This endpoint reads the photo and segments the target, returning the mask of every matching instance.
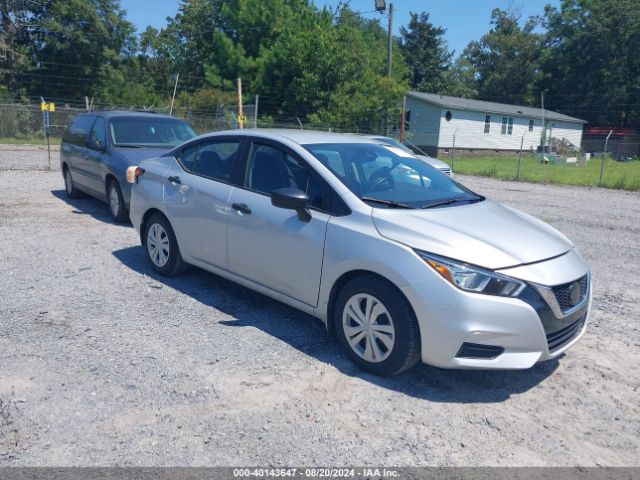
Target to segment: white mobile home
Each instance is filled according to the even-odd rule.
[[[543,119],[546,126],[546,138],[564,139],[577,147],[581,146],[583,126],[586,121],[551,111],[537,108],[512,105],[419,92],[408,92],[406,101],[407,113],[407,140],[432,155],[442,154],[455,146],[455,150],[469,153],[485,154],[489,152],[513,152],[519,150],[522,142],[524,150],[536,149],[541,143]]]

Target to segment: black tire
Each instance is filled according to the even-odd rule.
[[[74,183],[70,169],[65,165],[63,172],[63,176],[65,184],[65,191],[68,197],[72,199],[80,198],[84,196],[84,193],[76,188]]]
[[[180,274],[187,270],[188,264],[183,261],[174,232],[169,222],[165,216],[159,213],[154,213],[145,223],[143,238],[146,255],[149,262],[154,270],[160,275],[170,277]],[[160,225],[165,233],[168,241],[168,258],[165,264],[161,264],[152,257],[152,253],[149,246],[151,241],[149,237],[150,232],[155,224]]]
[[[381,376],[395,375],[411,368],[417,364],[421,358],[420,339],[419,329],[415,315],[409,303],[402,293],[391,283],[376,275],[363,275],[350,280],[337,295],[334,311],[335,330],[340,344],[347,354],[356,365],[363,370]],[[348,302],[354,297],[363,294],[370,295],[383,304],[393,320],[386,320],[393,325],[395,332],[395,338],[387,358],[377,362],[370,362],[359,356],[349,344],[343,323],[343,315]],[[385,347],[381,342],[377,345]]]
[[[107,183],[107,187],[106,191],[107,195],[107,202],[110,213],[115,222],[122,223],[129,221],[129,213],[125,205],[121,190],[117,181],[110,179]],[[112,201],[112,195],[114,195],[113,199],[114,201]],[[118,202],[115,202],[116,198]]]

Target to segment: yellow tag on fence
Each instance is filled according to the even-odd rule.
[[[55,112],[55,104],[53,103],[42,102],[41,105],[41,110],[44,111]]]

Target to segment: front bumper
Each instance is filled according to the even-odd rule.
[[[406,286],[402,290],[414,308],[420,328],[422,353],[422,362],[444,368],[491,369],[526,369],[541,361],[548,360],[559,356],[577,342],[586,330],[591,304],[592,288],[590,284],[584,301],[566,317],[556,318],[548,305],[533,286],[526,287],[523,298],[509,298],[469,293],[459,290],[447,282],[433,280]],[[500,353],[494,358],[461,358],[459,354],[463,344],[500,347]],[[573,280],[585,275],[587,266],[583,264],[584,270],[573,272]],[[556,260],[546,262],[552,268]]]

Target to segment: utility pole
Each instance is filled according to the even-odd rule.
[[[393,3],[389,3],[388,24],[388,77],[391,78],[392,76],[392,42],[393,36],[392,38],[393,15]]]
[[[243,109],[242,96],[242,82],[240,77],[238,77],[237,82],[237,95],[238,107],[237,105],[238,111],[238,125],[239,129],[243,129],[244,121]]]
[[[177,88],[179,77],[179,73],[177,73],[176,76],[173,93],[171,102],[170,111],[170,116],[172,116],[172,114]]]

